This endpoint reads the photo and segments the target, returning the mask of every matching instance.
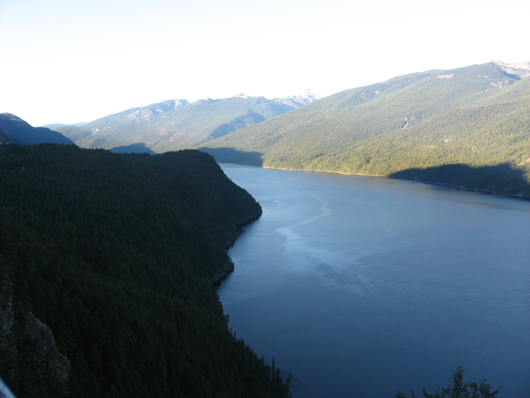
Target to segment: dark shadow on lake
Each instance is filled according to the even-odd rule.
[[[146,153],[152,155],[153,155],[157,154],[153,151],[148,147],[147,147],[145,143],[136,143],[127,146],[123,146],[117,147],[110,149],[111,152],[118,153]]]
[[[483,191],[527,198],[530,198],[530,184],[523,169],[516,168],[507,163],[497,165],[474,167],[462,164],[452,164],[422,169],[417,168],[405,170],[392,174],[388,177],[395,178],[413,180],[426,183],[443,184],[465,189]]]
[[[257,166],[261,167],[263,165],[262,156],[263,154],[259,152],[244,152],[238,151],[233,148],[211,148],[203,147],[197,149],[201,151],[210,154],[219,163],[231,163],[248,165]]]

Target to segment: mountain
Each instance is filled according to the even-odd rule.
[[[313,101],[316,96],[312,93],[308,92],[303,95],[285,99],[276,99],[270,100],[263,97],[249,97],[242,94],[227,99],[204,99],[189,103],[185,100],[170,100],[148,106],[135,108],[111,115],[80,126],[69,126],[56,129],[74,141],[79,147],[111,149],[117,147],[125,147],[135,144],[140,144],[154,152],[159,153],[196,146],[244,127],[258,123],[302,106]]]
[[[458,164],[473,168],[482,167],[481,172],[489,172],[484,166],[508,165],[512,171],[504,187],[488,186],[487,178],[480,183],[472,181],[459,181],[457,185],[472,189],[481,189],[515,195],[530,196],[530,81],[530,62],[514,64],[493,62],[450,70],[434,70],[397,77],[388,81],[337,93],[291,112],[240,130],[203,144],[201,149],[214,155],[218,161],[249,163],[266,167],[374,175],[397,176],[439,183],[435,172],[430,172],[427,179],[418,174],[418,170]],[[453,185],[453,180],[444,177],[442,182]],[[417,171],[409,174],[396,174],[413,169]]]
[[[1,130],[0,131],[0,144],[6,144],[11,142],[8,136]]]
[[[197,151],[188,150],[153,156],[142,154],[117,154],[104,150],[89,150],[70,145],[41,144],[32,146],[0,145],[0,376],[18,397],[147,397],[286,397],[290,394],[277,369],[268,365],[230,331],[214,286],[234,267],[225,250],[239,233],[239,226],[260,216],[262,208],[247,192],[229,180],[211,156]]]
[[[0,129],[8,139],[10,142],[25,145],[31,145],[40,143],[74,144],[74,142],[57,132],[44,127],[33,127],[23,120],[16,116],[8,113],[0,114]],[[0,133],[0,142],[2,142],[2,136]]]
[[[312,102],[322,98],[320,95],[315,93],[308,89],[307,88],[301,95],[297,95],[291,96],[288,98],[290,99],[301,104],[306,105]]]
[[[69,126],[81,126],[87,123],[85,122],[81,122],[77,123],[69,124],[61,123],[57,123],[47,124],[39,127],[45,127],[53,130],[57,128]]]

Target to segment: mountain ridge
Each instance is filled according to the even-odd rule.
[[[53,130],[57,128],[71,126],[81,126],[84,124],[86,124],[86,122],[79,122],[77,123],[55,123],[47,124],[37,127],[45,127],[50,129]]]
[[[34,127],[29,124],[19,117],[9,113],[2,113],[0,117],[0,143],[12,143],[26,145],[31,145],[41,143],[74,144],[74,142],[60,133],[44,127]]]
[[[82,147],[111,149],[117,147],[126,147],[135,144],[143,144],[153,152],[158,153],[192,147],[237,130],[300,107],[311,102],[318,96],[308,91],[302,95],[291,98],[270,100],[263,97],[249,97],[241,93],[233,97],[222,99],[205,98],[192,102],[182,99],[169,100],[141,107],[132,108],[118,113],[106,116],[80,126],[64,126],[56,129]]]
[[[400,76],[387,81],[344,91],[324,98],[293,111],[218,138],[200,146],[201,150],[211,153],[219,161],[224,161],[221,149],[231,148],[231,162],[238,162],[236,154],[250,153],[259,154],[262,166],[274,168],[388,176],[410,168],[440,166],[444,164],[466,164],[475,167],[509,162],[515,168],[524,168],[525,182],[516,183],[525,192],[516,192],[511,189],[501,193],[530,196],[525,184],[530,181],[530,166],[524,160],[530,158],[530,119],[530,81],[527,77],[527,69],[513,69],[492,62],[449,70],[433,70]]]

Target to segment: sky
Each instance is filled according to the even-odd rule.
[[[513,0],[508,3],[486,0],[452,0],[442,1],[420,0],[185,0],[0,0],[0,113],[13,113],[34,126],[58,122],[69,123],[86,122],[127,109],[178,98],[193,101],[204,98],[226,98],[241,93],[269,98],[282,98],[299,94],[308,89],[325,96],[349,89],[384,81],[396,76],[433,69],[450,69],[497,60],[509,63],[530,60],[530,46],[528,42],[528,17],[530,13],[530,0]]]

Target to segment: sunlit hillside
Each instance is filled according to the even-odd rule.
[[[346,91],[324,98],[305,107],[233,133],[204,144],[202,150],[212,153],[220,161],[260,164],[266,167],[376,175],[389,175],[409,169],[435,167],[450,164],[460,164],[474,167],[508,164],[516,177],[502,193],[530,195],[527,190],[530,179],[530,82],[528,69],[515,69],[503,64],[494,62],[451,70],[435,70],[398,77],[385,82]],[[472,186],[488,190],[489,186]],[[524,62],[519,68],[529,66]]]

